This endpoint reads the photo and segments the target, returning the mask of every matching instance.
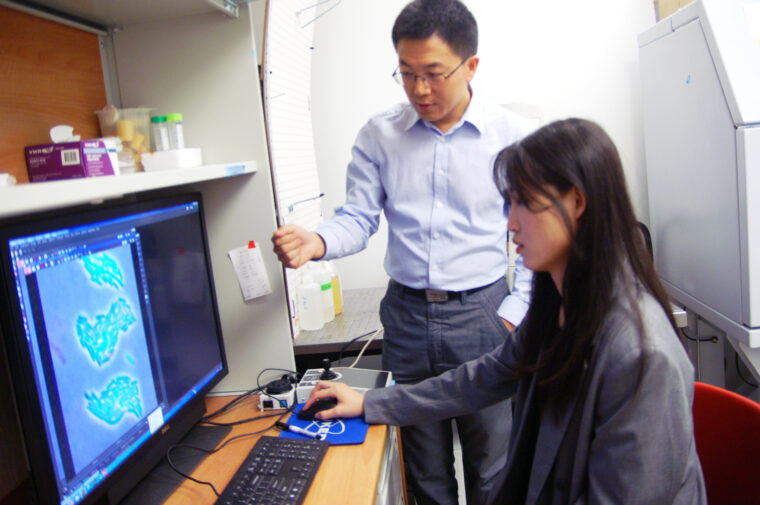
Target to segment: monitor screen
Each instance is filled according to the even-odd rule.
[[[72,209],[0,223],[3,305],[3,332],[32,472],[33,486],[44,503],[93,503],[118,482],[120,474],[135,477],[134,466],[145,467],[151,446],[162,443],[172,425],[183,425],[186,432],[203,412],[202,398],[227,372],[204,225],[200,193]]]

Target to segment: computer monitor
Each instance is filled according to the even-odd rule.
[[[121,499],[200,418],[205,411],[204,396],[227,372],[200,194],[186,194],[80,207],[0,222],[0,273],[2,330],[31,471],[32,486],[41,504],[114,503]]]

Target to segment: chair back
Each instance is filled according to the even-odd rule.
[[[737,505],[760,504],[760,404],[730,391],[703,382],[695,382],[693,412],[696,447],[704,475],[709,505]]]

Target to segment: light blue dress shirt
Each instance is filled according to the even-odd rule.
[[[508,266],[507,247],[507,207],[493,180],[493,162],[498,151],[528,134],[532,128],[527,120],[498,105],[486,103],[473,94],[467,109],[460,121],[444,134],[433,124],[421,119],[409,103],[400,104],[370,119],[358,133],[347,170],[347,195],[345,204],[336,208],[334,217],[320,224],[316,230],[326,244],[325,260],[347,256],[365,248],[371,235],[377,231],[381,212],[385,213],[388,224],[388,245],[384,262],[385,270],[392,279],[408,287],[462,291],[490,284],[505,275]],[[528,308],[532,275],[517,257],[513,292],[502,302],[498,312],[501,317],[515,324],[520,322]]]

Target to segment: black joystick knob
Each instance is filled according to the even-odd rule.
[[[330,369],[331,366],[329,358],[322,359],[323,371],[320,377],[321,380],[332,380],[337,378],[337,374]]]

